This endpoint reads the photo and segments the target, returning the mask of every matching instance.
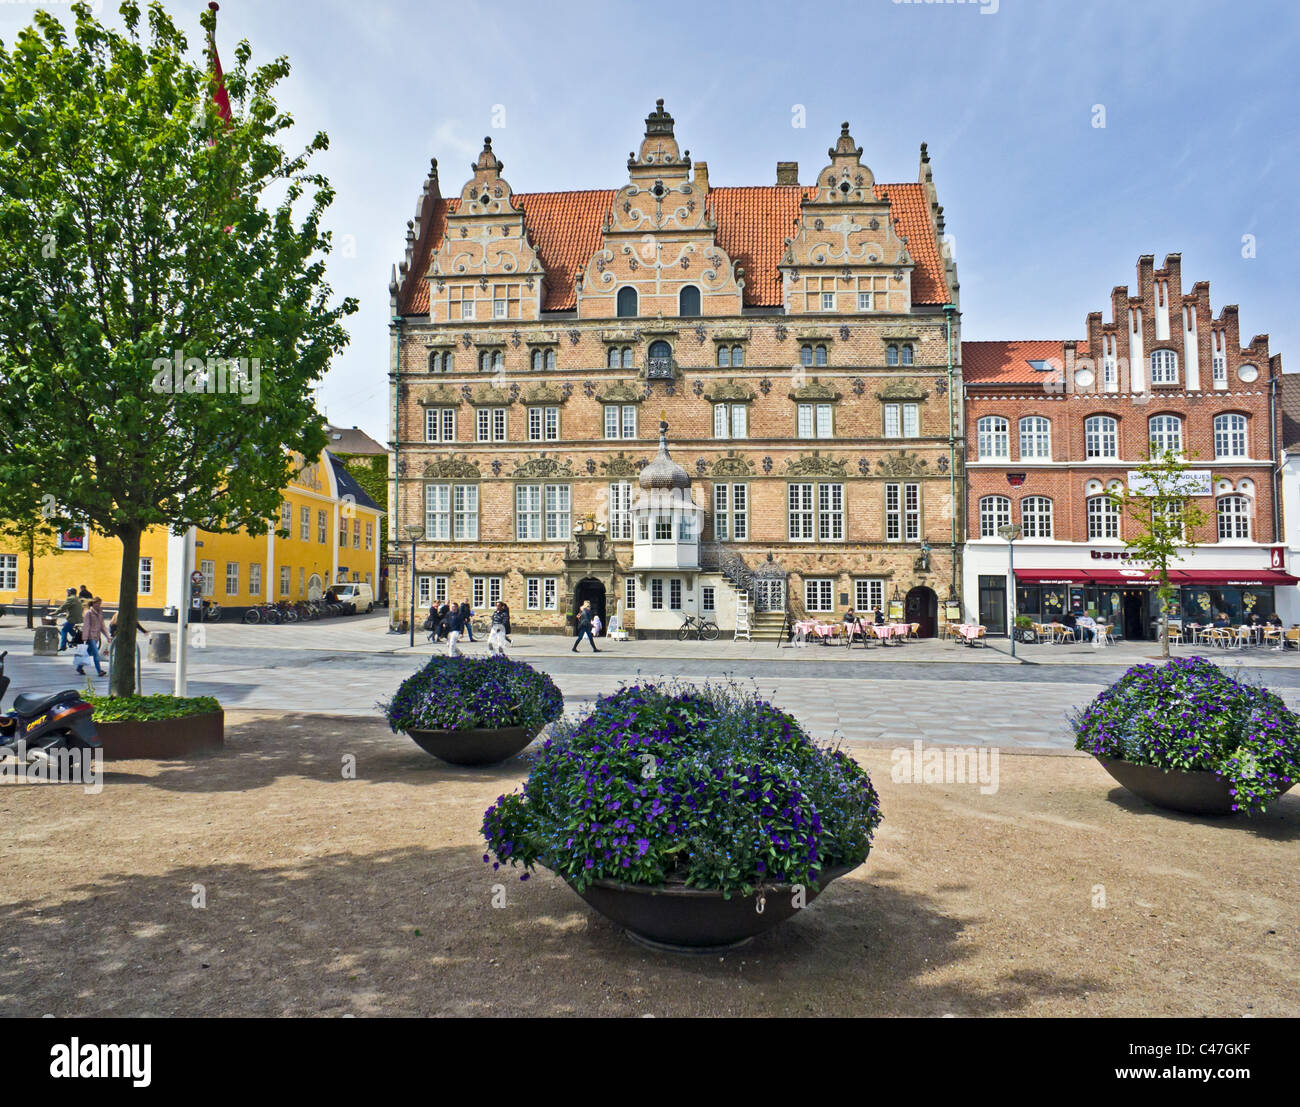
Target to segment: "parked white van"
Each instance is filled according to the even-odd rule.
[[[363,582],[341,582],[333,586],[341,602],[352,602],[357,613],[370,613],[374,607],[374,597],[371,585]]]

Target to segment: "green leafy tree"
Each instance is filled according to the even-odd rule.
[[[1187,474],[1187,459],[1170,450],[1151,454],[1136,470],[1137,479],[1131,481],[1121,494],[1111,495],[1134,525],[1132,536],[1125,541],[1131,560],[1156,576],[1160,608],[1160,637],[1162,657],[1169,658],[1168,611],[1177,594],[1177,587],[1169,581],[1170,568],[1181,560],[1184,553],[1197,545],[1194,536],[1210,517],[1194,500],[1194,487]]]
[[[71,37],[51,14],[38,10],[10,48],[0,42],[0,489],[27,480],[81,521],[123,543],[119,629],[126,648],[115,650],[109,688],[119,696],[133,693],[139,549],[142,533],[153,526],[265,533],[294,467],[289,450],[313,459],[326,443],[310,390],[348,339],[341,320],[357,309],[351,298],[335,304],[323,274],[331,237],[321,224],[334,192],[308,164],[327,145],[324,133],[293,154],[280,145],[293,120],[277,108],[272,93],[290,71],[285,57],[253,68],[249,44],[240,41],[225,80],[234,115],[225,121],[214,104],[213,54],[191,61],[186,40],[159,4],[150,5],[142,28],[140,6],[130,0],[120,6],[124,33],[98,23],[85,3],[75,5]],[[211,36],[216,15],[204,11],[202,23]]]

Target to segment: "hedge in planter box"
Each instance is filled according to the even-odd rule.
[[[790,716],[758,698],[729,689],[644,685],[631,686],[600,700],[586,719],[557,723],[521,792],[504,796],[484,814],[483,833],[496,861],[549,867],[580,891],[602,878],[649,886],[673,883],[745,896],[769,884],[817,884],[824,869],[856,866],[866,858],[881,817],[877,796],[865,771],[843,752],[815,743]]]
[[[463,730],[521,727],[536,731],[562,714],[564,699],[551,678],[523,662],[497,656],[481,657],[438,655],[400,685],[392,700],[382,706],[392,731]]]
[[[1213,772],[1227,783],[1235,811],[1263,811],[1267,803],[1300,779],[1300,719],[1277,695],[1264,688],[1237,680],[1232,674],[1202,657],[1175,660],[1162,666],[1140,665],[1133,668],[1070,721],[1076,734],[1076,748],[1097,756],[1170,770]]]

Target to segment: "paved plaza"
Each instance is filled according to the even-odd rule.
[[[907,744],[914,742],[1067,750],[1073,745],[1066,714],[1087,702],[1133,664],[1152,659],[1157,652],[1153,643],[1131,643],[1096,651],[1087,645],[1017,646],[1017,659],[1010,658],[1008,641],[977,648],[933,640],[866,649],[811,644],[803,648],[751,642],[604,641],[597,656],[586,645],[574,656],[569,638],[516,633],[509,653],[553,675],[572,711],[627,682],[647,678],[734,681],[756,689],[793,714],[817,737],[860,743]],[[190,649],[189,694],[215,695],[228,710],[303,712],[336,716],[375,717],[377,704],[435,648],[420,633],[412,650],[405,635],[389,634],[385,613],[348,619],[281,626],[208,625],[195,629],[202,644]],[[73,671],[70,652],[55,658],[31,657],[31,631],[11,615],[0,621],[0,648],[8,650],[13,691],[51,691],[85,684]],[[1300,655],[1257,649],[1211,656],[1278,690],[1292,706],[1300,707]],[[171,691],[174,666],[145,662],[143,685],[146,692]],[[485,642],[465,643],[466,653],[484,653]],[[175,626],[157,623],[147,628],[175,632]],[[1190,647],[1175,647],[1175,656],[1191,655]]]

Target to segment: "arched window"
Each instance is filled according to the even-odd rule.
[[[744,349],[741,345],[732,346],[731,355],[731,359],[732,365],[738,367],[744,365]]]
[[[1118,458],[1118,423],[1114,417],[1103,415],[1094,415],[1086,419],[1084,424],[1085,434],[1085,453],[1087,458]]]
[[[1178,360],[1176,352],[1170,349],[1157,349],[1152,352],[1150,357],[1151,377],[1151,384],[1176,384],[1178,375]]]
[[[985,416],[977,422],[977,448],[979,460],[1009,458],[1009,424],[1006,418],[999,416]]]
[[[1247,497],[1240,495],[1221,496],[1217,501],[1218,533],[1219,539],[1250,539],[1250,502]]]
[[[895,366],[899,364],[899,349],[897,345],[888,345],[886,351],[886,364],[890,366]]]
[[[618,291],[616,313],[619,318],[632,318],[638,315],[638,296],[635,288],[626,285]]]
[[[631,347],[624,347],[622,350],[622,368],[633,368],[633,351]]]
[[[1150,457],[1157,459],[1170,452],[1176,455],[1182,455],[1182,420],[1177,415],[1154,415],[1149,422]]]
[[[698,317],[701,313],[701,295],[698,287],[688,285],[682,287],[679,293],[679,317]]]
[[[437,351],[432,351],[428,357],[428,371],[431,373],[436,373],[441,371],[441,352]]]
[[[612,369],[616,369],[620,367],[621,361],[621,356],[619,348],[615,347],[611,347],[608,352],[607,363],[608,367]]]
[[[1120,513],[1118,503],[1108,495],[1089,496],[1086,503],[1087,526],[1089,539],[1116,539],[1120,537]]]
[[[493,351],[489,350],[484,350],[479,352],[479,370],[485,372],[490,372],[493,367]]]
[[[1216,416],[1214,423],[1215,455],[1219,458],[1248,456],[1247,441],[1247,422],[1244,415],[1233,413]]]
[[[910,366],[914,364],[914,347],[910,344],[905,344],[900,347],[902,365],[906,366]]]
[[[827,366],[827,349],[825,345],[817,345],[814,351],[814,365],[819,366]]]
[[[805,367],[811,367],[813,364],[813,350],[810,344],[801,345],[800,356],[801,365]]]
[[[647,377],[652,378],[670,379],[673,375],[672,358],[672,349],[668,342],[661,340],[655,340],[650,346],[648,352]]]
[[[663,340],[657,340],[651,344],[648,354],[652,358],[670,358],[672,352],[669,343]]]
[[[1011,505],[1008,497],[994,495],[981,498],[979,502],[980,537],[998,537],[998,528],[1010,524]]]
[[[548,349],[545,353],[545,369],[548,371],[554,371],[556,368],[556,353],[554,349]]]
[[[730,347],[724,345],[720,345],[717,350],[717,365],[720,367],[730,367],[731,361],[731,352]]]
[[[1032,538],[1049,539],[1053,537],[1053,504],[1051,498],[1040,496],[1028,496],[1020,501],[1021,523],[1023,530],[1023,537]]]
[[[1019,420],[1019,446],[1021,459],[1037,458],[1044,459],[1051,459],[1051,443],[1050,422],[1047,418],[1039,416],[1026,416]]]
[[[534,350],[531,355],[531,368],[535,371],[541,371],[544,366],[543,350]]]

